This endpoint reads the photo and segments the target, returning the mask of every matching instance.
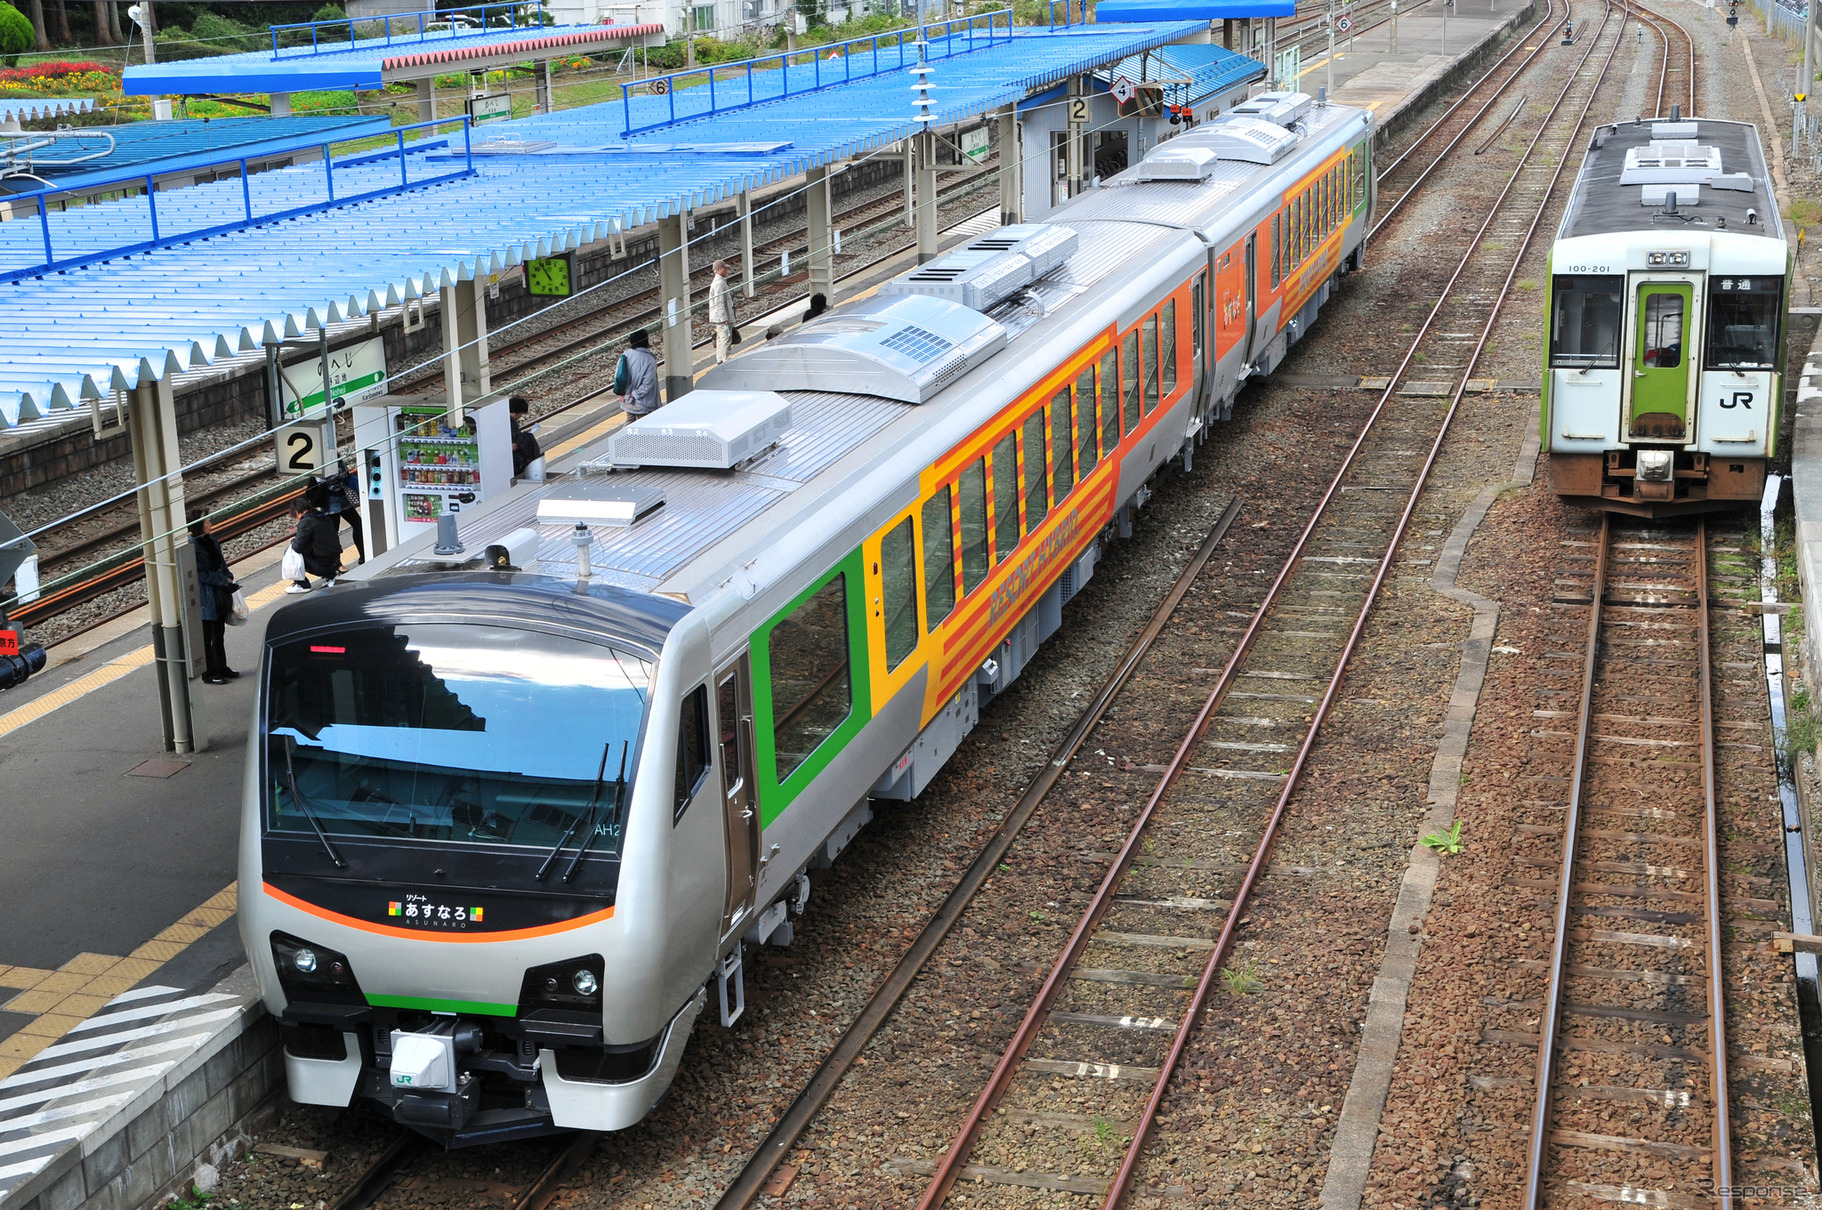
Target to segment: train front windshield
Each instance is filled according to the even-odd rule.
[[[1711,275],[1709,302],[1709,335],[1705,369],[1776,369],[1779,318],[1782,311],[1782,277],[1764,276],[1754,278]]]
[[[649,660],[615,647],[531,630],[479,625],[401,625],[364,627],[277,644],[271,652],[266,709],[267,822],[273,831],[456,843],[550,848],[568,835],[598,856],[616,853],[653,670]]]

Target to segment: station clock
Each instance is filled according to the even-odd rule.
[[[555,257],[533,259],[526,262],[526,274],[527,292],[533,296],[568,297],[573,294],[575,286],[575,260],[572,254]]]

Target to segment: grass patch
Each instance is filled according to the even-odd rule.
[[[1462,825],[1461,820],[1455,820],[1447,832],[1433,834],[1423,837],[1420,842],[1425,847],[1447,854],[1459,854],[1466,849],[1461,837]]]
[[[1238,967],[1230,966],[1222,968],[1221,975],[1229,993],[1235,995],[1250,995],[1262,989],[1263,984],[1254,965],[1250,962]]]

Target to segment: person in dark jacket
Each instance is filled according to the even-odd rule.
[[[326,494],[326,512],[336,527],[336,540],[340,541],[340,523],[345,521],[349,526],[359,563],[364,563],[364,535],[360,509],[361,505],[361,483],[351,464],[345,460],[337,463],[321,482]]]
[[[339,539],[339,524],[324,511],[325,495],[319,485],[311,489],[291,506],[296,521],[296,532],[290,547],[302,556],[307,575],[322,577],[322,587],[332,586],[340,572],[341,549]],[[310,587],[307,578],[286,589],[287,593],[308,592]]]
[[[233,594],[239,587],[229,569],[219,542],[212,534],[206,510],[194,509],[188,514],[190,539],[195,555],[200,594],[205,671],[202,680],[209,684],[225,684],[241,674],[228,666],[225,651],[225,628],[233,606]]]
[[[524,396],[514,395],[509,398],[509,420],[513,460],[513,473],[515,477],[523,476],[530,464],[543,455],[543,451],[536,435],[523,425],[529,414],[529,402]]]

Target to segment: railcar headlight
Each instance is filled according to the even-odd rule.
[[[341,953],[276,930],[269,938],[279,981],[288,999],[322,1003],[366,1004],[358,985],[347,957]]]
[[[604,959],[599,955],[586,955],[528,969],[523,977],[519,1004],[521,1015],[540,1009],[558,1009],[576,1011],[599,1012],[602,1001],[601,996],[604,979]]]

